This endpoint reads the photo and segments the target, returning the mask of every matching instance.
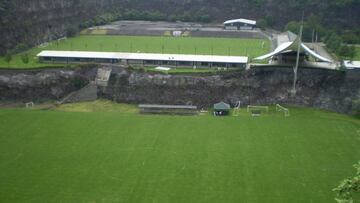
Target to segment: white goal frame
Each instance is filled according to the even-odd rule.
[[[283,112],[285,117],[289,117],[290,115],[290,110],[289,109],[284,107],[279,104],[276,104],[276,111],[279,112]]]
[[[33,108],[35,106],[34,102],[29,102],[25,104],[26,108]]]

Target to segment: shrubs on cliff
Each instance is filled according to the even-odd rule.
[[[29,58],[28,54],[23,54],[22,56],[21,54],[21,59],[24,64],[28,64],[29,62]]]
[[[357,117],[358,118],[360,118],[360,99],[358,100],[354,100],[352,106],[353,115]]]
[[[211,21],[211,17],[205,12],[201,10],[195,13],[185,12],[183,14],[175,15],[167,15],[164,13],[157,11],[141,11],[132,9],[128,10],[116,9],[104,14],[99,15],[92,19],[84,22],[79,25],[81,29],[90,27],[95,26],[105,25],[111,22],[119,20],[136,20],[159,21],[171,21],[176,22],[174,21],[197,22],[201,22],[206,23]]]
[[[4,57],[4,61],[8,64],[9,67],[10,65],[11,60],[12,62],[12,56],[10,52],[7,52]]]

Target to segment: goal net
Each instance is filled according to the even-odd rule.
[[[279,104],[277,104],[276,107],[276,111],[279,112],[283,112],[285,117],[289,117],[290,116],[290,112],[289,109],[284,107]]]

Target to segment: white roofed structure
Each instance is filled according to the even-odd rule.
[[[268,59],[272,57],[280,54],[283,53],[296,51],[299,44],[299,39],[294,40],[296,41],[290,42],[286,42],[277,47],[274,51],[268,54],[255,58],[255,60],[263,60]],[[313,51],[303,43],[301,43],[301,52],[306,53],[312,56],[316,59],[322,62],[326,62],[331,63],[332,61],[320,55]]]
[[[208,55],[197,55],[175,54],[168,54],[146,53],[137,53],[115,52],[100,52],[78,51],[42,51],[36,56],[41,57],[53,57],[76,58],[89,58],[112,59],[117,59],[122,60],[120,59],[131,60],[145,60],[180,61],[187,61],[202,62],[235,63],[248,63],[248,57],[238,56],[230,56]]]
[[[350,69],[356,69],[360,70],[360,61],[352,61],[347,60],[343,61],[343,63],[345,67],[345,68]]]
[[[208,55],[197,55],[175,54],[142,53],[113,52],[101,52],[79,51],[52,51],[46,50],[42,51],[37,55],[41,60],[49,62],[86,62],[91,61],[107,63],[117,63],[123,61],[129,62],[130,61],[137,61],[143,64],[150,62],[153,63],[150,65],[176,65],[195,66],[204,63],[209,64],[209,66],[217,66],[221,64],[227,67],[235,66],[233,67],[243,66],[248,63],[248,57],[240,56],[230,56]]]
[[[321,68],[330,69],[337,69],[338,65],[336,62],[329,58],[316,52],[310,48],[304,43],[302,43],[299,37],[294,34],[290,32],[286,32],[286,36],[288,36],[288,41],[285,40],[285,38],[281,40],[281,44],[272,52],[258,57],[254,60],[265,60],[270,59],[269,63],[270,65],[289,66],[293,66],[296,62],[297,56],[297,52],[300,45],[300,49],[299,58],[300,66],[305,67]],[[312,58],[310,61],[310,57]]]
[[[234,19],[225,21],[223,24],[229,24],[238,23],[242,23],[252,25],[256,25],[257,22],[253,20],[245,19],[242,18],[238,19]]]

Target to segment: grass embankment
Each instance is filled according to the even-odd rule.
[[[360,60],[360,47],[356,47],[356,54],[354,60]]]
[[[333,202],[334,194],[331,190],[343,179],[354,174],[352,166],[360,158],[360,121],[347,116],[315,110],[298,108],[291,108],[291,117],[285,119],[282,114],[275,113],[254,118],[243,110],[239,117],[231,117],[217,118],[209,115],[201,116],[164,116],[138,115],[132,106],[120,107],[130,110],[126,113],[112,112],[99,108],[96,103],[61,107],[58,111],[49,111],[14,109],[0,109],[0,197],[3,202],[234,202],[268,203],[289,202],[309,202],[324,203]],[[96,111],[90,113],[72,112],[77,111]],[[115,104],[109,104],[113,109]]]
[[[255,57],[261,55],[269,51],[270,44],[268,40],[250,39],[226,38],[205,38],[187,37],[183,38],[167,37],[130,36],[87,35],[81,35],[79,36],[59,41],[54,41],[43,47],[36,47],[24,53],[15,55],[9,64],[5,62],[3,57],[0,58],[0,67],[5,68],[29,68],[49,66],[49,64],[42,64],[38,62],[36,55],[42,50],[54,50],[77,51],[93,51],[116,52],[134,52],[157,53],[188,54],[227,55]],[[21,59],[21,55],[26,53],[29,55],[30,61],[28,64],[24,64]]]

